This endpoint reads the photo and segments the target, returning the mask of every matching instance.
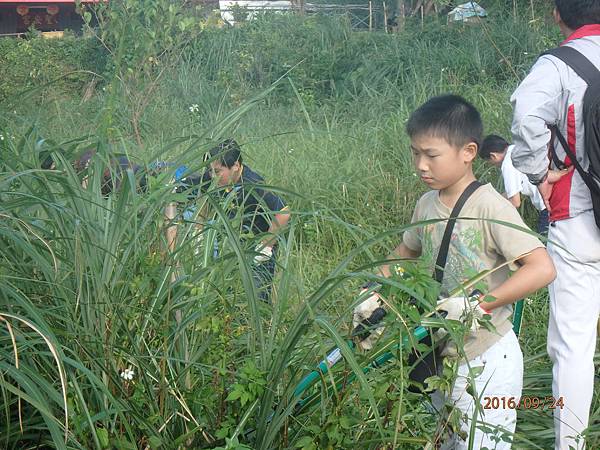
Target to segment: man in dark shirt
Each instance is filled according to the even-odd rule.
[[[256,254],[253,259],[253,273],[255,286],[262,301],[270,301],[277,249],[277,233],[288,224],[290,216],[286,206],[280,197],[264,188],[264,179],[243,163],[239,145],[232,139],[227,139],[210,150],[211,162],[211,176],[222,189],[221,193],[225,197],[227,213],[232,220],[240,213],[242,218],[240,232],[252,236],[259,236],[260,240],[255,249]]]

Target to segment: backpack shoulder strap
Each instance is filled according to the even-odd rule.
[[[563,148],[583,180],[593,194],[600,195],[600,187],[594,182],[593,178],[590,173],[585,171],[577,159],[576,156],[568,144],[566,140],[562,134],[555,125],[549,127],[555,132],[557,137]]]
[[[590,61],[590,60],[577,50],[568,46],[562,46],[544,52],[542,55],[551,55],[561,60],[577,73],[589,86],[596,81],[600,80],[600,71]]]
[[[451,213],[448,221],[445,230],[437,257],[434,275],[434,279],[440,283],[442,282],[445,267],[449,250],[449,246],[452,232],[458,216],[462,208],[470,196],[483,184],[476,180],[475,180],[464,190],[455,205]]]

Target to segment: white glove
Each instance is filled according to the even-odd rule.
[[[272,258],[273,252],[273,246],[265,246],[261,243],[254,248],[257,253],[254,257],[254,264],[261,264],[268,261]]]
[[[353,330],[365,320],[370,318],[373,313],[377,308],[381,308],[384,304],[381,296],[374,291],[367,299],[355,307],[353,314]],[[383,332],[385,328],[383,325],[376,328],[371,329],[369,337],[366,338],[358,343],[359,347],[364,350],[370,350],[376,341]],[[367,290],[362,290],[361,293],[362,294]]]
[[[467,325],[472,333],[476,332],[481,326],[479,322],[485,315],[489,315],[491,313],[482,307],[478,296],[462,297],[452,297],[440,300],[437,305],[437,311],[446,311],[447,313],[446,319],[460,321]]]

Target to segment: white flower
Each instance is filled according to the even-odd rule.
[[[528,52],[523,52],[524,55],[528,55]]]
[[[0,141],[3,141],[4,139],[4,137],[1,133],[0,135]]]
[[[397,264],[393,266],[393,269],[396,275],[401,276],[399,277],[403,279],[406,277],[406,273],[404,268],[401,266]]]
[[[188,108],[190,112],[194,113],[199,111],[199,105],[197,104],[193,104]]]
[[[133,369],[129,368],[127,368],[120,374],[121,378],[128,381],[132,380],[135,374]]]

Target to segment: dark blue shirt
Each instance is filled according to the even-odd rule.
[[[230,218],[235,217],[240,211],[243,216],[242,224],[243,232],[251,232],[254,234],[264,233],[268,231],[275,214],[283,210],[286,206],[282,199],[274,193],[264,188],[265,181],[260,175],[253,171],[248,166],[243,165],[241,177],[239,181],[230,189],[221,191],[222,195],[232,203],[227,211]],[[228,195],[235,195],[230,200]]]

